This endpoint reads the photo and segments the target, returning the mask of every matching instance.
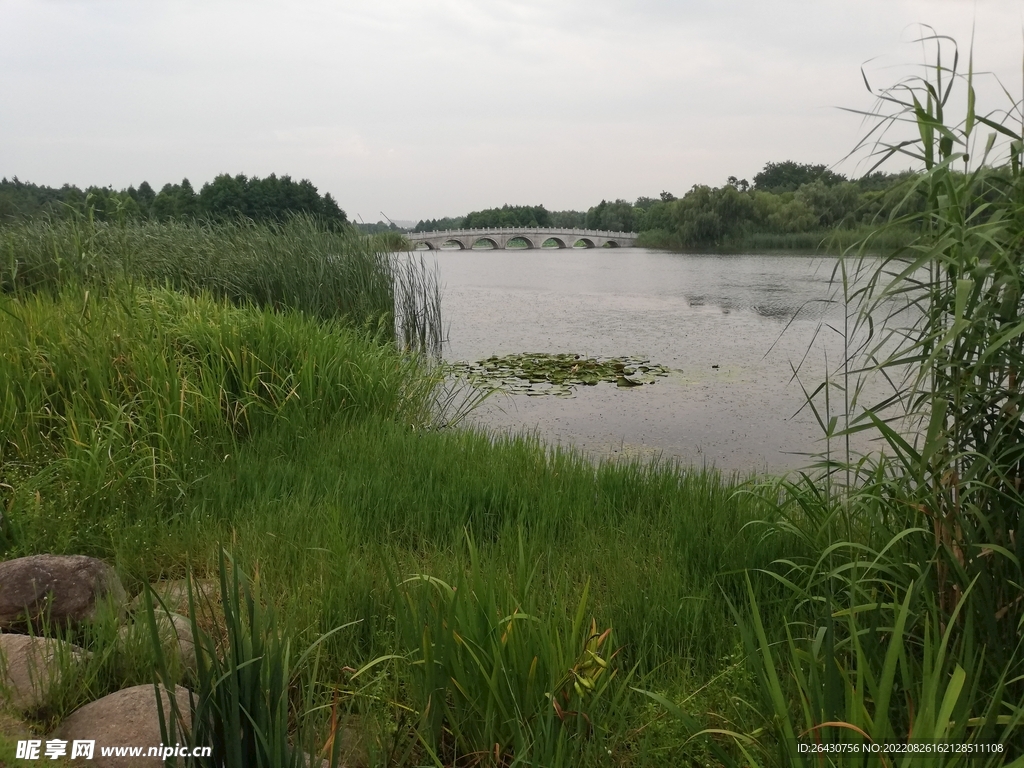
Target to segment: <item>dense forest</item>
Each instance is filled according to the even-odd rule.
[[[751,181],[730,176],[722,187],[696,185],[679,198],[667,191],[631,202],[623,199],[604,200],[585,211],[550,211],[542,205],[506,205],[472,212],[464,216],[420,221],[413,232],[466,228],[513,227],[559,227],[638,232],[640,246],[671,249],[816,248],[829,233],[857,233],[886,217],[904,199],[911,173],[888,174],[876,172],[852,181],[822,165],[770,161]],[[146,182],[117,191],[109,187],[46,187],[7,178],[0,180],[0,224],[43,215],[59,218],[89,212],[99,220],[138,219],[165,220],[191,218],[216,221],[242,217],[259,222],[284,220],[295,214],[314,215],[333,228],[349,224],[345,213],[329,193],[321,195],[309,180],[294,181],[290,176],[247,177],[222,174],[196,192],[187,178],[178,184],[165,184],[158,193]],[[365,234],[399,233],[403,230],[392,223],[355,224]]]
[[[908,172],[893,174],[877,172],[853,181],[823,166],[788,161],[768,164],[750,181],[730,176],[723,187],[696,185],[680,198],[664,190],[656,197],[639,197],[634,203],[622,199],[603,201],[586,211],[549,211],[543,206],[506,206],[473,212],[465,216],[419,221],[416,232],[448,229],[527,226],[583,228],[641,233],[639,245],[678,249],[743,247],[755,240],[763,244],[814,246],[815,241],[836,228],[855,230],[887,216],[903,198],[905,182],[913,175]]]
[[[179,184],[165,184],[158,193],[146,182],[117,191],[109,187],[89,187],[84,190],[66,183],[60,189],[23,182],[16,178],[0,180],[0,223],[47,215],[59,218],[89,212],[99,220],[150,218],[163,221],[190,217],[217,220],[243,217],[256,221],[282,221],[297,213],[320,217],[329,227],[347,224],[347,216],[328,192],[322,196],[309,180],[294,181],[289,175],[278,177],[273,174],[263,178],[223,174],[203,185],[197,194],[187,178]]]

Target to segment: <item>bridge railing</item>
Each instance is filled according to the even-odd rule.
[[[571,228],[537,227],[493,227],[487,228],[451,229],[406,233],[410,236],[428,236],[491,233],[528,233],[573,234],[583,236],[616,237],[628,237],[633,238],[637,237],[639,233],[633,233]]]

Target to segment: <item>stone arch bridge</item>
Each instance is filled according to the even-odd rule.
[[[549,240],[553,240],[558,248],[573,248],[580,240],[586,248],[608,247],[629,247],[635,245],[637,234],[631,233],[581,229],[526,227],[469,229],[410,233],[405,235],[414,248],[424,244],[428,250],[436,250],[447,244],[457,245],[460,249],[471,249],[478,244],[487,243],[497,249],[505,249],[512,240],[525,241],[527,248],[539,248]]]

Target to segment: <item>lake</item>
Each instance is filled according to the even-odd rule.
[[[619,249],[447,250],[415,253],[436,266],[443,286],[442,307],[448,338],[443,355],[449,361],[472,361],[514,353],[572,353],[595,357],[640,357],[673,369],[671,374],[650,385],[624,389],[608,383],[576,388],[572,397],[492,396],[469,419],[495,431],[532,431],[551,444],[574,446],[594,457],[666,457],[686,464],[713,465],[723,470],[782,472],[807,464],[806,453],[824,450],[821,429],[805,403],[800,381],[810,392],[821,382],[826,369],[839,367],[843,356],[843,338],[827,324],[843,329],[844,307],[828,302],[835,259],[789,255],[699,255],[626,248]]]

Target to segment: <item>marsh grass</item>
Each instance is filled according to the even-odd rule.
[[[102,298],[83,288],[64,287],[54,296],[36,292],[19,298],[0,296],[0,343],[6,351],[0,363],[0,455],[4,476],[6,535],[17,538],[19,525],[50,516],[74,520],[83,532],[121,516],[123,524],[139,520],[138,508],[157,498],[165,505],[183,497],[189,485],[256,433],[268,430],[309,430],[343,415],[350,420],[383,413],[410,424],[427,424],[433,417],[433,390],[438,378],[371,333],[354,331],[337,320],[319,321],[299,313],[283,314],[264,309],[237,307],[207,295],[192,297],[173,291],[114,287],[114,291]]]
[[[325,590],[325,605],[335,596],[352,610],[372,610],[376,584],[386,583],[385,563],[392,562],[396,573],[424,573],[451,583],[472,560],[464,540],[468,531],[483,561],[510,574],[518,573],[520,533],[527,563],[539,565],[533,586],[543,594],[557,595],[562,615],[573,613],[581,585],[591,578],[590,603],[595,616],[615,629],[629,660],[642,662],[645,673],[664,663],[713,669],[732,649],[731,618],[720,598],[720,583],[725,579],[731,594],[742,595],[742,569],[752,562],[767,564],[787,550],[781,537],[765,537],[765,529],[755,524],[770,513],[772,505],[756,494],[736,494],[732,482],[712,471],[682,472],[673,467],[632,464],[594,466],[572,452],[546,456],[542,446],[526,438],[494,438],[477,432],[414,432],[392,423],[373,420],[348,428],[343,442],[328,428],[278,452],[253,442],[194,490],[203,503],[194,518],[207,521],[222,509],[231,511],[232,527],[245,539],[238,556],[273,567],[274,579],[303,595]],[[334,560],[340,569],[336,584],[324,576],[306,584],[298,574],[319,572]],[[371,643],[373,618],[358,630]],[[742,541],[742,550],[731,547],[729,541]]]
[[[295,659],[332,628],[357,622],[321,642],[317,686],[288,685],[294,712],[310,694],[317,729],[338,699],[338,712],[369,722],[374,752],[398,766],[459,755],[486,763],[499,742],[498,762],[533,757],[545,765],[602,764],[636,759],[673,764],[686,754],[704,755],[707,747],[675,737],[680,727],[660,720],[645,700],[623,687],[630,673],[645,689],[699,701],[729,719],[734,677],[719,675],[734,666],[739,637],[721,593],[743,597],[743,569],[764,566],[791,550],[782,536],[760,525],[774,505],[755,489],[737,495],[738,479],[656,463],[593,464],[574,452],[549,450],[535,440],[443,428],[436,406],[438,371],[342,321],[117,281],[103,287],[67,286],[0,297],[0,337],[7,353],[0,361],[4,557],[49,552],[91,554],[113,562],[132,592],[158,579],[217,575],[221,548],[228,547],[244,572],[260,574],[260,610],[272,611]],[[88,697],[151,678],[156,664],[142,647],[99,638],[88,646],[106,665],[96,679],[37,717],[38,728],[56,721]],[[579,707],[570,681],[560,717],[545,694],[575,668],[590,679],[576,615],[589,582],[583,625],[613,630],[608,646],[618,670],[611,688]],[[432,690],[416,680],[422,643],[409,643],[408,595],[442,657],[471,696],[448,706],[439,732],[422,710]],[[445,626],[455,620],[505,684],[488,695],[495,710],[522,715],[483,717],[473,689],[480,680]],[[459,587],[466,599],[425,605],[415,583],[396,586],[413,573]],[[490,646],[497,620],[517,612],[530,615],[507,656]],[[763,581],[756,594],[770,617],[785,615],[779,587]],[[529,675],[533,651],[545,690],[516,689]],[[387,656],[399,656],[353,679],[350,672]]]
[[[1019,101],[1002,114],[976,112],[973,67],[960,74],[955,42],[930,33],[920,42],[934,47],[935,60],[922,74],[883,91],[868,140],[881,161],[902,153],[921,163],[923,171],[906,185],[904,202],[881,232],[850,249],[836,271],[844,302],[854,310],[841,332],[850,345],[836,376],[810,394],[832,400],[814,411],[839,450],[822,457],[821,472],[778,483],[784,497],[779,526],[816,553],[813,558],[785,558],[769,571],[796,599],[782,639],[771,630],[755,594],[734,605],[763,707],[773,713],[770,738],[735,734],[749,764],[848,764],[851,759],[802,755],[797,743],[999,743],[1003,751],[977,758],[993,766],[1021,756],[1024,727],[1024,661],[1020,637],[1024,622],[1024,529],[1021,463],[1024,458],[1020,372],[1024,354],[1024,277],[1019,256],[1024,239],[1024,190]],[[858,456],[849,451],[847,436],[870,429],[884,440],[885,454]],[[864,402],[868,376],[886,377],[892,394],[878,402]],[[909,242],[875,256],[889,229],[918,234]],[[933,753],[912,764],[953,765],[965,761],[963,755]],[[894,141],[885,131],[909,125],[916,138]],[[882,755],[857,763],[887,765],[899,758]],[[950,115],[954,102],[966,105],[961,120]]]
[[[703,247],[697,252],[730,253],[750,253],[777,252],[841,255],[851,248],[870,239],[872,253],[891,251],[909,244],[915,238],[915,230],[907,226],[881,227],[886,222],[878,222],[872,225],[864,225],[853,228],[838,227],[813,232],[780,233],[754,232],[726,240],[712,247]],[[677,235],[666,230],[652,230],[640,233],[637,243],[639,247],[659,248],[680,251],[690,251]]]
[[[395,287],[395,336],[405,349],[415,350],[439,357],[443,345],[447,339],[447,330],[443,323],[441,308],[441,292],[436,269],[431,270],[421,256],[417,258],[411,252],[400,253],[396,247],[390,261],[390,267]],[[387,242],[392,248],[397,243]]]
[[[47,549],[50,541],[66,542],[67,551],[87,551],[114,561],[132,586],[189,571],[201,576],[217,575],[221,542],[231,547],[243,572],[259,573],[259,603],[291,637],[293,659],[334,627],[358,622],[322,641],[316,693],[320,729],[337,691],[339,711],[377,724],[373,750],[396,765],[430,763],[430,751],[444,764],[458,755],[488,764],[497,742],[500,760],[542,765],[598,765],[614,763],[674,764],[707,751],[700,741],[682,746],[691,732],[661,720],[626,683],[682,701],[707,688],[688,703],[696,722],[721,726],[745,678],[722,672],[735,667],[738,636],[722,594],[744,597],[743,568],[766,566],[792,548],[751,522],[764,518],[771,506],[755,494],[736,494],[729,482],[712,472],[684,473],[669,466],[613,465],[598,467],[571,453],[548,455],[539,444],[518,437],[498,441],[478,432],[419,430],[382,418],[347,421],[284,439],[280,431],[259,432],[214,466],[173,505],[174,514],[129,521],[108,514],[102,536],[83,530],[71,516],[19,522],[16,554]],[[611,687],[580,703],[569,672],[581,664],[592,616],[599,631],[613,629],[600,652],[619,672],[596,681]],[[765,582],[757,592],[770,625],[783,615],[782,591]],[[563,692],[563,720],[545,694]],[[520,614],[506,644],[500,642],[512,614]],[[351,673],[390,655],[358,676]]]
[[[322,320],[343,320],[353,327],[397,327],[401,343],[434,352],[442,337],[436,276],[423,264],[394,259],[395,238],[361,236],[353,230],[335,230],[322,225],[314,218],[300,215],[278,224],[238,220],[210,223],[189,220],[98,222],[89,215],[57,219],[41,219],[0,227],[0,292],[18,294],[40,291],[58,292],[65,285],[83,286],[102,295],[104,287],[120,281],[142,286],[168,287],[194,295],[203,293],[234,302],[278,310],[293,309]]]
[[[391,584],[397,596],[399,642],[409,649],[410,699],[420,714],[419,734],[433,761],[443,765],[481,761],[484,746],[488,763],[548,765],[562,761],[572,752],[582,760],[588,751],[603,757],[624,735],[626,727],[621,711],[631,673],[618,667],[612,630],[599,632],[587,613],[587,584],[571,617],[554,615],[532,583],[537,571],[526,560],[522,541],[516,573],[509,575],[483,561],[470,540],[468,570],[452,584],[426,574],[414,574]]]
[[[855,479],[854,504],[864,503],[887,543],[899,541],[899,555],[924,570],[926,590],[949,621],[964,599],[992,661],[999,668],[1012,655],[1024,614],[1024,530],[1021,526],[1023,437],[1020,372],[1024,357],[1024,277],[1019,256],[1024,237],[1024,180],[1022,176],[1021,103],[1015,101],[1004,114],[976,112],[973,63],[964,74],[958,71],[959,54],[952,40],[931,34],[922,41],[935,47],[935,62],[922,77],[912,78],[884,92],[875,118],[879,132],[903,123],[916,128],[917,139],[892,143],[880,139],[875,150],[883,158],[902,153],[922,163],[925,169],[906,190],[906,214],[897,208],[890,225],[913,228],[921,233],[914,241],[879,260],[865,260],[866,243],[851,254],[852,270],[867,276],[845,298],[859,309],[851,333],[866,339],[840,388],[854,391],[857,401],[862,374],[885,375],[894,387],[890,397],[847,414],[847,432],[875,429],[885,441],[888,457],[859,460],[849,456],[836,467]],[[958,121],[948,113],[958,97],[967,107]],[[904,410],[898,420],[884,412],[896,403]],[[898,312],[880,313],[880,308],[899,306]],[[910,423],[910,436],[898,426]]]
[[[320,675],[320,645],[330,636],[347,628],[341,625],[311,641],[300,654],[294,646],[294,627],[279,621],[273,608],[262,604],[259,579],[246,576],[222,550],[219,560],[219,614],[224,636],[203,631],[197,615],[211,608],[193,587],[191,577],[187,578],[189,619],[196,648],[196,670],[187,681],[192,685],[189,695],[192,730],[184,732],[182,715],[174,698],[169,696],[169,710],[160,709],[161,732],[166,745],[185,740],[192,746],[211,746],[213,756],[188,763],[220,768],[244,768],[258,764],[280,768],[308,768],[324,759],[331,768],[338,765],[343,743],[337,736],[338,712],[336,699],[329,719],[326,713],[329,705],[323,702],[326,687]],[[151,648],[163,649],[157,618],[158,604],[149,588],[144,593],[144,621],[148,624]],[[181,678],[165,653],[159,651],[154,666],[156,679],[170,691]]]

